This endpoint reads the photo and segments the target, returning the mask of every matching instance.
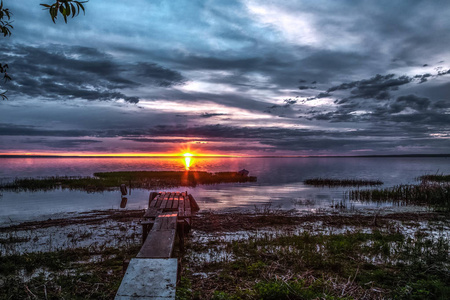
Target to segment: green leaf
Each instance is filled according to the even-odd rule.
[[[74,3],[70,3],[72,11],[72,18],[75,17],[76,9],[74,5],[72,4]]]
[[[77,3],[83,11],[84,15],[85,14],[85,10],[83,5],[82,4],[77,2]]]

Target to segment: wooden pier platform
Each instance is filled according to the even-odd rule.
[[[200,209],[193,196],[185,192],[151,192],[149,198],[149,205],[144,215],[143,228],[143,245],[136,258],[131,260],[115,298],[116,300],[135,299],[175,299],[176,285],[178,266],[178,260],[172,256],[176,237],[178,234],[180,247],[183,251],[185,234],[189,231],[192,225],[192,215]]]

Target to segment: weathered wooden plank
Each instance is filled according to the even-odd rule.
[[[158,207],[155,207],[147,209],[144,215],[145,218],[155,218],[160,214],[162,213],[162,209],[161,209]]]
[[[187,196],[184,197],[184,202],[185,210],[188,208],[190,208],[190,202]]]
[[[165,197],[164,196],[163,205],[162,203],[161,208],[165,209],[166,208],[167,208],[169,202],[170,194],[172,193],[167,193]]]
[[[184,200],[184,196],[182,196],[180,195],[179,201],[178,212],[178,216],[180,217],[184,217],[185,210],[184,209],[184,204],[185,206]]]
[[[162,214],[157,217],[153,226],[137,256],[139,258],[170,258],[173,250],[175,239],[176,234],[177,218],[177,213],[173,214]]]
[[[192,212],[191,208],[191,204],[190,200],[188,196],[186,196],[185,199],[185,217],[190,217]]]
[[[173,203],[172,205],[172,209],[176,211],[177,209],[178,211],[179,201],[179,196],[177,193],[174,197]]]
[[[165,195],[165,192],[163,192],[159,194],[158,199],[158,200],[155,207],[159,208],[160,207]]]
[[[142,300],[157,299],[175,299],[176,286],[178,262],[176,258],[170,259],[155,259],[133,258],[131,260],[121,284],[115,298],[117,300],[123,300],[138,299]]]
[[[144,244],[136,257],[139,258],[170,258],[172,255],[175,239],[176,234],[176,230],[162,230],[154,232],[150,232]]]
[[[156,217],[152,230],[153,231],[157,231],[161,229],[162,225],[162,224],[164,221],[164,219],[162,218]]]
[[[150,193],[149,198],[149,207],[148,205],[149,209],[151,207],[155,207],[159,197],[158,193],[155,197],[154,194],[155,193]],[[152,200],[153,195],[154,197]]]
[[[172,208],[173,200],[173,195],[174,197],[173,193],[170,193],[169,197],[169,201],[168,199],[166,209],[170,209]]]
[[[199,211],[200,208],[199,207],[195,199],[192,195],[188,195],[190,202],[192,211]]]

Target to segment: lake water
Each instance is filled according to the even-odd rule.
[[[178,191],[185,190],[194,195],[202,210],[224,210],[241,209],[254,210],[269,205],[273,208],[294,209],[301,211],[316,211],[320,209],[328,209],[335,204],[344,200],[343,196],[348,187],[322,188],[307,186],[302,183],[305,179],[317,177],[341,179],[362,179],[381,180],[386,187],[401,184],[415,183],[417,177],[425,174],[450,173],[450,158],[388,158],[384,157],[372,158],[347,158],[193,158],[190,170],[214,172],[223,171],[237,171],[244,168],[250,171],[250,175],[259,177],[256,183],[207,185],[194,188],[182,187],[168,190]],[[9,181],[17,177],[76,176],[92,176],[93,172],[152,170],[184,170],[184,158],[0,158],[0,181]],[[1,192],[0,203],[0,226],[25,220],[34,220],[71,215],[75,212],[118,208],[120,203],[120,192],[89,193],[78,191],[57,190],[48,192]],[[127,209],[146,208],[149,191],[133,189],[128,199]],[[365,204],[356,202],[346,202],[346,206],[355,209],[390,209],[392,205]]]

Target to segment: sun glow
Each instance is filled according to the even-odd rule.
[[[185,169],[188,171],[191,165],[192,161],[193,154],[189,153],[185,153],[183,154],[184,158]]]

